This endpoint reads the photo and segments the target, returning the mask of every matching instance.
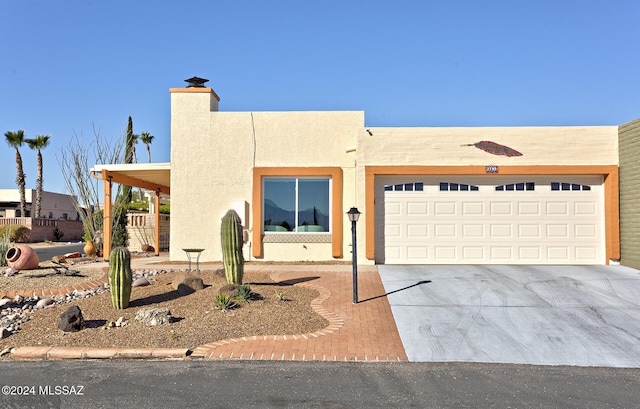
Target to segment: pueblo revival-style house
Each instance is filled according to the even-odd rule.
[[[102,165],[94,167],[94,173],[105,181],[105,208],[109,208],[111,183],[128,183],[171,195],[170,259],[185,260],[184,249],[203,248],[200,261],[221,261],[220,218],[230,209],[235,209],[242,218],[246,235],[245,260],[282,261],[351,260],[351,224],[345,213],[354,206],[362,213],[357,224],[359,264],[596,264],[622,263],[640,268],[638,190],[640,172],[633,162],[640,152],[640,120],[620,126],[379,128],[365,126],[364,111],[285,112],[220,112],[220,99],[214,90],[203,85],[205,81],[194,77],[187,88],[171,88],[171,164]]]

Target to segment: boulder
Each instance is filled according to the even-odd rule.
[[[142,309],[137,312],[134,319],[142,322],[148,326],[154,326],[166,324],[172,322],[172,317],[169,309],[165,308],[150,308],[146,309]]]
[[[181,295],[187,295],[204,288],[204,284],[202,278],[192,275],[188,274],[184,274],[176,277],[172,284],[173,289],[177,290]]]
[[[50,305],[56,303],[54,302],[56,301],[51,298],[48,297],[40,299],[36,304],[36,307],[40,308],[44,308]]]
[[[150,285],[151,284],[148,279],[144,277],[140,277],[133,281],[132,286],[133,287],[137,287]]]
[[[66,259],[65,257],[61,255],[56,255],[58,256],[53,256],[52,259],[53,262],[61,264],[63,263],[67,263]]]
[[[148,244],[145,244],[141,246],[142,251],[148,253],[155,252],[155,248],[152,246]]]
[[[62,315],[58,326],[61,331],[68,332],[77,332],[85,328],[85,324],[81,309],[77,306],[72,306],[67,309]]]

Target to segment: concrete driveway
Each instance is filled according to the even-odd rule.
[[[622,266],[509,266],[493,265],[405,266],[379,265],[379,270],[397,326],[409,360],[423,362],[459,361],[555,365],[624,367],[640,367],[640,271]]]

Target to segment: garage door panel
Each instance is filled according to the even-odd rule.
[[[429,214],[428,209],[428,203],[424,202],[407,202],[407,216],[425,216]]]
[[[512,224],[492,224],[490,227],[490,238],[509,238],[513,237],[512,228]]]
[[[437,202],[436,201],[435,206],[434,214],[437,216],[447,215],[447,216],[456,214],[456,203],[454,202]]]
[[[485,203],[481,202],[462,202],[462,216],[483,216],[484,214]]]
[[[523,238],[531,238],[529,239],[537,238],[541,238],[541,226],[538,224],[518,224],[518,237]]]
[[[581,190],[571,190],[572,183],[563,184],[570,176],[547,177],[537,180],[529,178],[525,181],[507,180],[512,177],[477,177],[473,180],[466,180],[462,177],[407,177],[398,178],[421,182],[421,191],[381,191],[376,197],[376,261],[387,263],[430,263],[434,264],[467,263],[489,264],[496,263],[550,264],[559,263],[603,264],[605,252],[602,177],[580,178]],[[406,180],[398,180],[390,185],[406,185]],[[533,189],[516,190],[519,185],[529,186]],[[463,191],[459,186],[474,186]],[[550,183],[558,179],[555,187]],[[497,180],[486,184],[485,180]],[[500,179],[503,186],[498,190]]]
[[[549,224],[546,226],[547,238],[564,238],[568,237],[568,226],[565,224]]]
[[[541,214],[540,207],[540,202],[518,202],[518,215],[523,216],[538,216]]]
[[[456,238],[456,230],[457,224],[434,224],[435,232],[434,236],[436,239],[447,238]]]
[[[490,216],[512,216],[512,202],[490,202]]]
[[[547,202],[546,205],[546,214],[549,215],[558,215],[565,216],[569,215],[569,210],[568,212],[569,207],[567,202]]]

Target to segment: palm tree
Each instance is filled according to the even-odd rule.
[[[146,145],[146,148],[148,152],[148,162],[151,163],[150,145],[152,142],[154,138],[155,137],[148,132],[142,132],[140,136],[140,139],[142,143]]]
[[[44,135],[36,134],[35,139],[25,139],[24,142],[33,150],[37,150],[37,171],[38,173],[36,185],[36,193],[34,217],[37,218],[41,217],[42,189],[43,191],[43,163],[41,150],[47,147],[49,144],[50,135]]]
[[[21,147],[24,141],[25,130],[19,130],[15,132],[11,131],[5,132],[6,141],[10,146],[16,150],[16,169],[17,171],[16,182],[18,186],[20,197],[20,217],[26,217],[26,209],[25,186],[25,175],[23,170],[22,159],[18,149]]]

